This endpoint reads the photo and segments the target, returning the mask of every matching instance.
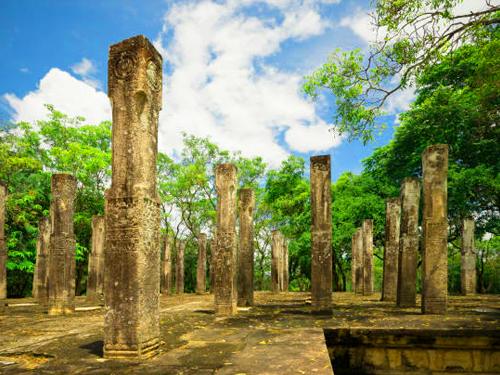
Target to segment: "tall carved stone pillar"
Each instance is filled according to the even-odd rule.
[[[105,238],[104,229],[104,217],[99,215],[94,215],[92,218],[92,248],[89,257],[87,288],[86,297],[87,301],[98,301],[103,294],[104,272],[104,242]]]
[[[382,300],[396,302],[397,296],[398,264],[400,227],[401,206],[401,202],[400,198],[392,198],[386,200],[385,242],[384,254],[383,273]]]
[[[6,268],[7,258],[6,241],[4,228],[5,224],[5,206],[8,195],[8,190],[7,185],[0,181],[0,312],[3,312],[5,308],[7,296],[7,277]]]
[[[211,253],[209,261],[209,291],[212,295],[214,292],[214,284],[215,280],[214,275],[214,252],[216,241],[215,237],[215,233],[214,232],[214,237],[210,242],[210,253]]]
[[[175,277],[176,287],[176,294],[184,294],[184,264],[185,244],[183,240],[177,240],[176,243],[177,256],[176,257],[176,273]]]
[[[284,240],[283,247],[283,273],[282,271],[283,277],[283,287],[282,291],[287,292],[289,287],[289,254],[288,249],[289,251],[288,242],[287,244]]]
[[[401,307],[414,307],[416,303],[417,270],[418,264],[419,232],[418,231],[418,221],[420,194],[420,179],[412,177],[410,178],[405,178],[401,186],[401,220],[399,246],[398,265],[397,305]]]
[[[171,243],[171,239],[168,234],[164,234],[163,239],[163,259],[162,263],[163,265],[162,269],[161,290],[162,293],[168,295],[172,294],[172,266]]]
[[[157,354],[160,341],[159,287],[160,273],[160,200],[157,189],[158,116],[162,101],[162,57],[144,36],[139,35],[110,46],[108,70],[108,94],[111,100],[113,120],[112,133],[112,183],[105,196],[105,281],[104,357],[109,358],[145,358]]]
[[[367,219],[363,221],[363,253],[363,295],[373,295],[373,219]]]
[[[472,295],[476,293],[476,255],[474,249],[474,238],[475,224],[473,219],[464,219],[462,225],[462,232],[461,236],[462,238],[461,261],[461,290],[463,295]]]
[[[311,277],[312,313],[332,313],[332,225],[331,202],[331,178],[330,155],[322,155],[310,157],[311,203],[312,212],[311,217]]]
[[[37,257],[35,267],[33,282],[33,297],[38,299],[40,305],[48,305],[48,292],[49,270],[49,263],[51,226],[50,217],[44,217],[39,219],[38,226],[39,233],[37,239],[36,247],[37,251]]]
[[[351,292],[355,292],[356,278],[356,254],[357,236],[358,232],[357,231],[352,234],[351,239]]]
[[[422,232],[422,314],[445,314],[447,307],[447,249],[448,239],[447,198],[448,144],[427,146],[422,155],[423,183],[423,209]]]
[[[198,235],[198,250],[197,273],[197,293],[202,294],[206,292],[206,268],[207,260],[206,249],[207,235],[203,233]]]
[[[250,188],[239,190],[239,242],[238,265],[238,306],[253,306],[254,286],[254,237],[253,230],[255,198],[254,190]]]
[[[50,210],[51,224],[49,265],[49,297],[48,314],[53,315],[70,314],[74,312],[75,306],[74,298],[75,296],[75,237],[73,229],[74,213],[74,200],[76,196],[76,180],[72,175],[66,174],[53,174],[51,178],[51,186],[52,198]]]
[[[213,249],[215,302],[215,314],[228,314],[233,315],[237,313],[237,281],[236,277],[237,273],[236,218],[237,167],[233,164],[217,164],[216,169],[217,209],[217,221],[216,244]]]
[[[356,231],[355,236],[355,242],[356,240],[355,247],[356,247],[355,254],[355,267],[356,273],[355,286],[355,290],[356,294],[363,295],[364,291],[363,273],[364,265],[363,267],[364,262],[363,239],[363,231],[362,227],[358,227]]]
[[[279,230],[272,230],[271,249],[271,270],[270,291],[273,293],[277,293],[280,291],[281,271],[280,264],[281,266],[282,261],[280,261],[282,249],[281,241],[282,237]]]

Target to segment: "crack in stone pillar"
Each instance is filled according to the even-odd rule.
[[[311,156],[310,161],[311,205],[311,283],[312,305],[312,312],[319,314],[331,314],[332,310],[332,226],[331,203],[331,176],[330,155]]]
[[[49,271],[50,238],[51,230],[51,221],[50,217],[44,217],[39,219],[38,224],[38,228],[39,232],[36,245],[37,252],[37,256],[33,280],[33,297],[38,300],[39,305],[46,307],[48,303],[48,293]]]
[[[75,237],[73,228],[74,216],[74,200],[76,196],[76,178],[68,174],[53,174],[51,177],[51,185],[52,199],[50,208],[51,226],[49,262],[49,290],[48,315],[61,315],[74,313],[75,309]]]
[[[5,232],[4,228],[5,226],[5,206],[8,195],[8,190],[7,186],[4,182],[0,182],[0,312],[3,312],[5,309],[7,297],[7,271],[6,273],[7,254]]]
[[[163,252],[162,271],[161,292],[166,295],[172,295],[172,264],[171,243],[171,239],[169,235],[164,233],[163,240]]]
[[[92,218],[92,245],[91,252],[89,256],[88,273],[86,298],[88,302],[93,302],[100,301],[102,294],[103,296],[104,272],[104,242],[105,238],[104,229],[104,217],[99,215],[94,215]]]
[[[373,294],[373,219],[364,219],[362,228],[363,232],[363,295],[367,296]]]
[[[238,264],[238,306],[253,306],[254,296],[254,217],[255,197],[254,190],[249,188],[239,190],[239,241]]]
[[[422,230],[422,314],[445,314],[447,307],[447,263],[448,247],[447,191],[448,153],[448,144],[427,146],[422,155],[423,183],[423,207]]]
[[[159,298],[160,276],[160,200],[157,189],[158,118],[162,103],[162,57],[145,36],[139,35],[110,46],[108,66],[108,92],[112,105],[112,183],[105,196],[105,278],[104,357],[109,358],[146,358],[158,354],[160,329]]]
[[[237,182],[237,167],[233,164],[217,164],[216,169],[217,209],[217,219],[216,242],[213,254],[214,270],[214,287],[215,313],[220,314],[235,315],[237,312],[237,255],[236,232],[236,194],[238,185]]]
[[[398,263],[397,305],[403,307],[414,307],[416,303],[417,274],[419,241],[418,221],[420,194],[420,179],[413,177],[404,179],[401,188],[401,218]]]
[[[386,200],[385,240],[383,268],[382,301],[389,301],[396,302],[397,298],[398,261],[399,249],[400,224],[401,208],[401,202],[400,198],[391,198]]]
[[[461,236],[462,240],[461,259],[461,290],[463,295],[472,295],[476,294],[476,255],[474,247],[474,238],[475,224],[473,219],[467,218],[462,221],[462,231]]]
[[[201,232],[198,236],[198,250],[197,273],[197,293],[202,294],[206,292],[206,280],[207,262],[206,247],[207,239],[207,235]]]

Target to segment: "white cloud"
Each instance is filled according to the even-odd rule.
[[[301,41],[315,35],[320,35],[328,26],[328,22],[318,13],[314,2],[267,0],[268,5],[278,8],[283,17],[282,21],[251,17],[242,12],[242,3],[247,5],[258,1],[248,0],[244,3],[233,1],[222,3],[205,2],[174,5],[166,15],[164,27],[155,44],[172,70],[171,74],[164,77],[164,96],[163,109],[160,114],[159,145],[161,150],[171,155],[182,148],[181,130],[200,136],[211,135],[211,139],[225,149],[242,150],[244,157],[261,156],[274,168],[293,150],[305,153],[327,150],[340,144],[340,139],[329,132],[327,126],[316,113],[316,107],[305,99],[300,91],[302,77],[265,64],[260,59],[278,53],[283,42],[291,39]]]
[[[84,82],[95,88],[100,89],[102,88],[101,83],[91,75],[97,72],[97,69],[91,61],[84,57],[80,62],[70,67],[70,68],[74,74],[81,76]]]
[[[29,69],[27,68],[20,68],[20,72],[24,73],[25,74],[29,73]]]
[[[372,18],[365,10],[358,9],[354,15],[345,17],[340,21],[340,26],[347,27],[349,28],[366,43],[373,43],[376,39],[376,35],[374,26],[372,23]]]
[[[25,121],[31,122],[33,121],[46,119],[48,112],[43,104],[50,104],[54,105],[56,109],[70,116],[82,116],[86,118],[86,123],[93,124],[98,124],[104,120],[111,120],[111,111],[109,99],[105,93],[97,90],[90,85],[75,78],[68,73],[53,67],[40,81],[37,89],[27,94],[21,99],[12,94],[5,94],[4,97],[14,111],[13,118],[14,122]]]

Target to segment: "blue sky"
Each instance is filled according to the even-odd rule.
[[[134,1],[3,0],[0,16],[0,35],[3,42],[0,48],[0,119],[15,121],[32,121],[46,118],[44,103],[50,103],[66,114],[84,116],[89,124],[111,119],[110,103],[106,95],[108,46],[139,33],[145,35],[163,55],[164,63],[163,109],[160,115],[159,150],[172,155],[182,147],[181,130],[200,136],[210,135],[212,140],[224,149],[241,150],[245,156],[262,156],[271,167],[277,167],[288,154],[304,156],[332,154],[332,179],[336,180],[345,171],[359,173],[362,168],[360,161],[371,154],[373,147],[386,144],[391,137],[396,113],[406,109],[412,98],[412,92],[399,93],[389,105],[390,115],[383,120],[390,126],[374,143],[364,146],[358,141],[349,143],[326,129],[331,122],[333,99],[328,93],[316,103],[311,103],[300,91],[303,75],[309,74],[323,63],[328,53],[339,47],[343,49],[366,48],[372,35],[368,18],[369,0],[320,0]]]

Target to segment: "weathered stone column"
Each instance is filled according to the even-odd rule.
[[[0,181],[0,312],[4,311],[6,305],[7,295],[7,275],[6,271],[7,253],[6,247],[5,228],[5,205],[7,200],[8,194],[8,190],[7,185]]]
[[[103,293],[104,269],[104,242],[105,238],[104,231],[104,217],[99,215],[94,215],[92,218],[92,248],[89,257],[87,288],[86,297],[87,301],[99,301]]]
[[[310,157],[311,209],[312,207],[311,220],[311,277],[312,313],[332,313],[332,248],[331,243],[332,239],[331,188],[331,178],[330,155],[322,155]]]
[[[392,198],[386,200],[385,242],[384,254],[383,273],[382,296],[382,301],[389,301],[396,302],[397,296],[398,264],[400,227],[401,207],[401,202],[400,198]]]
[[[447,307],[447,258],[448,252],[447,247],[448,239],[447,200],[448,145],[447,144],[427,146],[422,155],[423,183],[423,207],[422,230],[422,314],[445,314]]]
[[[405,178],[401,186],[401,220],[398,265],[397,305],[403,307],[415,307],[416,299],[417,274],[419,241],[418,222],[420,192],[420,179],[412,177],[410,178]]]
[[[462,223],[462,232],[461,236],[462,238],[461,261],[461,286],[462,294],[467,295],[472,295],[476,293],[476,256],[474,248],[474,238],[475,224],[473,219],[464,219]]]
[[[210,251],[211,253],[209,261],[209,291],[212,295],[214,292],[214,266],[213,268],[214,261],[213,263],[214,257],[214,250],[216,241],[215,238],[210,241]]]
[[[287,244],[284,240],[283,247],[283,273],[282,271],[283,277],[283,287],[282,291],[287,292],[289,287],[289,261],[288,242]]]
[[[50,210],[51,224],[49,265],[49,297],[48,314],[53,315],[70,314],[74,312],[75,306],[74,298],[75,296],[75,237],[73,229],[74,213],[74,200],[76,196],[76,180],[72,175],[66,174],[53,174],[51,177],[51,186],[52,198]]]
[[[206,249],[207,235],[201,232],[198,236],[198,250],[197,273],[197,293],[202,294],[206,292],[206,282],[207,260]]]
[[[355,292],[356,288],[355,289],[356,281],[356,256],[357,236],[358,233],[357,230],[351,236],[351,292]]]
[[[281,240],[281,233],[277,230],[272,230],[271,247],[271,268],[270,291],[273,293],[277,293],[280,291],[281,271],[280,266],[281,262],[280,261],[282,249]]]
[[[367,296],[373,294],[373,219],[367,219],[363,221],[363,253],[364,251],[363,260],[363,295]]]
[[[38,228],[39,232],[36,245],[37,253],[33,282],[33,297],[38,299],[40,305],[48,305],[48,292],[49,270],[50,239],[51,229],[50,217],[44,217],[39,219],[38,224]]]
[[[254,190],[250,188],[239,190],[239,236],[238,271],[238,306],[253,306],[254,284],[254,237],[253,230],[255,198]]]
[[[164,234],[163,239],[163,261],[161,287],[161,293],[168,295],[172,294],[172,266],[171,243],[171,239],[168,234]]]
[[[356,280],[355,278],[355,290],[356,294],[363,295],[364,291],[363,275],[364,265],[363,267],[364,262],[363,239],[363,232],[362,227],[356,228],[355,238],[356,242],[355,247],[356,247],[355,254]]]
[[[180,240],[176,240],[176,248],[177,252],[176,257],[176,272],[175,276],[176,288],[176,294],[184,294],[184,263],[185,245],[184,241]]]
[[[106,191],[105,204],[105,281],[104,356],[108,358],[145,358],[157,354],[159,345],[160,325],[159,303],[161,211],[157,185],[158,116],[162,101],[162,57],[144,36],[139,35],[110,46],[108,69],[108,95],[111,99],[113,120],[112,135],[112,187]]]
[[[216,169],[217,207],[217,221],[216,244],[213,249],[215,302],[215,314],[229,314],[233,315],[237,313],[237,285],[236,274],[237,270],[236,226],[236,193],[238,185],[237,182],[237,167],[233,164],[217,164]]]

